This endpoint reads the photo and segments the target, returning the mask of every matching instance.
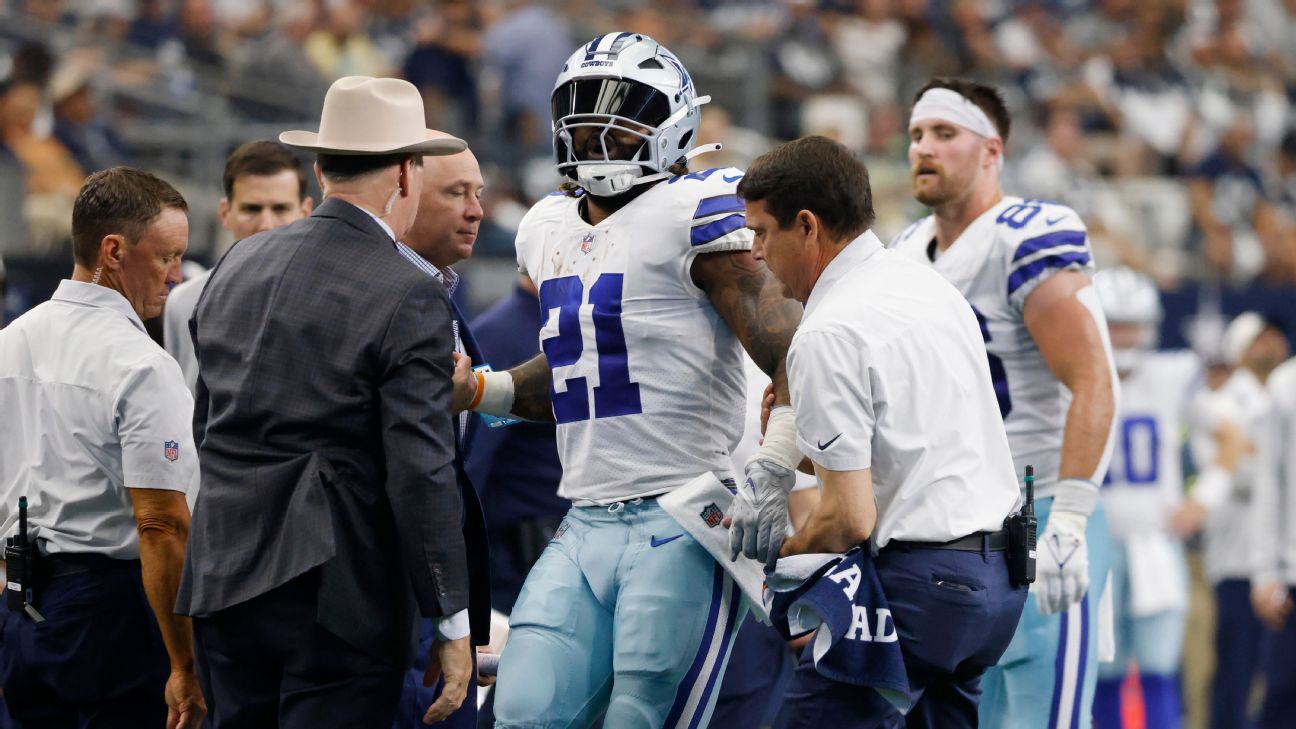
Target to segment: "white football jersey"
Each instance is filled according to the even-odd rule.
[[[1115,442],[1110,463],[1101,493],[1112,537],[1123,539],[1142,533],[1167,531],[1169,514],[1183,501],[1182,454],[1187,431],[1187,417],[1193,394],[1202,384],[1202,368],[1196,355],[1189,351],[1152,353],[1130,374],[1121,381],[1121,396],[1117,414]]]
[[[891,249],[934,268],[959,289],[972,306],[982,329],[991,373],[1020,484],[1026,465],[1035,466],[1037,497],[1049,496],[1059,470],[1065,420],[1071,397],[1070,391],[1053,375],[1023,321],[1024,301],[1041,283],[1062,270],[1080,270],[1092,275],[1093,263],[1085,226],[1074,210],[1059,204],[1007,196],[972,222],[945,252],[936,254],[934,217],[928,216],[907,227],[890,245]],[[1106,468],[1106,455],[1090,478],[1096,483]],[[1106,324],[1096,306],[1092,308],[1105,339]]]
[[[752,237],[735,187],[743,172],[732,168],[717,168],[661,181],[595,227],[579,215],[579,200],[556,193],[538,202],[523,219],[516,240],[519,267],[539,288],[542,313],[541,347],[550,364],[558,448],[564,471],[559,494],[581,505],[601,504],[664,493],[710,470],[722,478],[731,477],[730,453],[742,432],[745,386],[742,345],[691,278],[691,265],[698,254],[752,249]]]

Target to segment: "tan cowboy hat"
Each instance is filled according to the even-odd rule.
[[[453,137],[428,138],[421,95],[411,83],[400,79],[351,76],[338,79],[330,87],[325,98],[318,133],[299,130],[280,133],[279,141],[289,146],[320,153],[343,155],[377,155],[397,153],[409,153],[430,156],[455,154],[468,148],[463,140]]]

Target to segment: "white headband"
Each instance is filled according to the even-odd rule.
[[[913,107],[909,124],[911,128],[916,122],[933,119],[944,121],[957,125],[988,139],[1001,139],[998,131],[984,111],[974,103],[956,91],[946,88],[933,88],[926,91]]]

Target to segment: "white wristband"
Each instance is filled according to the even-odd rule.
[[[1067,478],[1057,482],[1054,487],[1054,499],[1051,507],[1053,511],[1066,511],[1082,515],[1087,517],[1091,514],[1099,498],[1099,490],[1097,486],[1088,480],[1075,478]]]
[[[473,401],[468,409],[477,412],[502,417],[508,417],[514,403],[515,390],[513,376],[507,371],[499,372],[478,370],[475,374],[477,379],[477,390]]]
[[[803,457],[796,444],[796,430],[795,413],[792,406],[776,406],[771,410],[762,444],[748,462],[756,460],[766,460],[795,471]]]

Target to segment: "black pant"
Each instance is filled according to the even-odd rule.
[[[318,729],[322,727],[391,727],[401,689],[403,670],[360,651],[318,625],[318,576],[314,570],[249,601],[193,621],[201,684],[208,704],[210,729]]]
[[[92,571],[36,580],[36,606],[46,621],[37,624],[24,614],[11,613],[1,599],[0,677],[8,711],[16,726],[25,729],[135,729],[139,727],[165,727],[167,712],[163,693],[169,672],[169,661],[155,619],[144,594],[139,561],[99,559],[88,559]]]
[[[981,674],[990,666],[995,665],[1011,641],[1027,596],[1027,588],[1010,585],[1004,551],[986,553],[936,549],[885,550],[874,559],[899,638],[910,689],[922,693],[908,715],[903,715],[874,689],[829,680],[817,672],[810,647],[805,649],[788,688],[774,727],[781,729],[916,729],[970,729],[977,726]]]

